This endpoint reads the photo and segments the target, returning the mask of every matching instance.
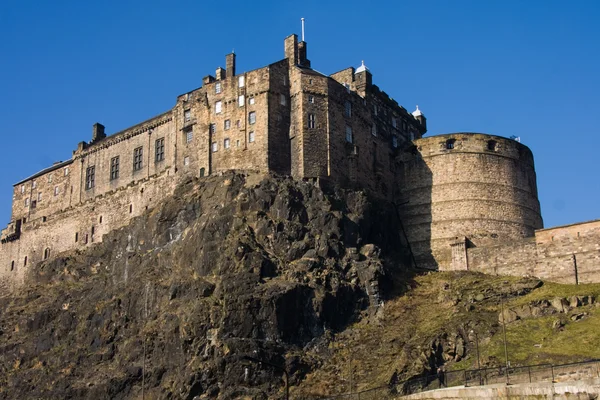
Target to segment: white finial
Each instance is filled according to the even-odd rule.
[[[305,39],[305,19],[303,18],[301,18],[302,26],[302,40],[304,43]]]
[[[419,108],[418,104],[416,107],[416,109],[412,114],[414,117],[423,116],[423,114]]]
[[[356,69],[355,73],[359,73],[361,72],[368,71],[368,69],[365,64],[364,60],[362,60],[361,66]]]

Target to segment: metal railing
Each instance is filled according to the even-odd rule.
[[[540,382],[562,382],[596,378],[600,378],[600,360],[591,360],[589,361],[557,365],[547,364],[531,365],[507,368],[503,367],[451,371],[417,377],[402,382],[351,393],[327,396],[307,397],[311,399],[332,400],[336,399],[359,400],[369,400],[393,398],[397,396],[408,395],[426,391],[458,386],[469,387],[498,384],[518,384]]]

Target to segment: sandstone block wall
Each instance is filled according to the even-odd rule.
[[[534,231],[542,227],[542,221],[537,193],[536,180],[532,153],[527,147],[515,141],[500,137],[482,134],[458,133],[419,139],[401,155],[400,188],[402,199],[405,203],[400,210],[410,242],[420,267],[447,270],[453,268],[451,245],[457,238],[467,238],[471,247],[490,246],[510,240],[521,239],[533,235]]]

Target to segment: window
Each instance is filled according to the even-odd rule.
[[[373,105],[373,111],[375,116],[379,115],[378,114],[378,110],[377,105]]]
[[[55,186],[54,191],[54,196],[57,196],[58,195],[60,191],[59,186]]]
[[[143,147],[139,147],[135,149],[134,148],[133,166],[133,170],[136,171],[141,170],[143,165]]]
[[[410,139],[412,142],[415,138],[414,132],[410,132]]]
[[[487,144],[487,150],[490,151],[496,151],[497,149],[497,142],[493,140],[489,140]]]
[[[283,76],[283,86],[287,86],[288,82],[288,78],[287,76]]]
[[[316,121],[315,114],[308,114],[308,128],[314,129],[316,125]]]
[[[313,82],[313,80],[311,79],[309,79],[309,84],[312,84]]]
[[[159,162],[164,160],[164,138],[160,138],[155,141],[155,162]]]
[[[200,169],[200,177],[204,177],[205,175],[205,168],[203,167],[201,168]]]
[[[280,94],[280,104],[282,105],[286,105],[286,96],[284,94]]]
[[[223,102],[220,101],[216,102],[215,107],[215,113],[218,114],[222,112],[222,103]]]
[[[349,143],[353,143],[353,136],[352,129],[350,126],[346,126],[346,141]]]
[[[222,87],[220,82],[217,82],[215,85],[215,92],[216,94],[220,94],[222,91]]]
[[[239,107],[243,107],[245,104],[245,99],[244,95],[239,95],[238,98],[238,105]]]
[[[250,112],[249,115],[249,124],[255,124],[256,122],[256,113],[254,112]]]
[[[236,127],[239,128],[241,127],[241,120],[238,119],[236,122]]]
[[[372,136],[377,136],[377,127],[374,123],[371,128],[371,132]]]
[[[395,117],[392,117],[392,126],[395,128],[397,128],[397,121]]]
[[[230,140],[229,138],[225,138],[224,141],[224,147],[225,149],[229,149],[230,147]]]
[[[37,183],[38,182],[34,181],[32,183],[32,187],[34,190],[37,186]]]
[[[48,176],[48,183],[52,183],[53,179],[53,175],[51,174],[49,175]]]
[[[250,97],[249,99],[249,103],[250,105],[254,105],[255,103],[255,99],[254,97]]]
[[[37,198],[38,202],[42,200],[42,192],[38,192],[38,194]]]
[[[228,119],[224,121],[224,130],[229,130],[231,125],[231,121]]]
[[[185,132],[186,138],[186,143],[190,143],[192,141],[193,137],[193,129],[191,128]]]
[[[21,188],[21,193],[24,194],[25,192],[25,185],[22,185]]]
[[[238,87],[244,87],[245,85],[245,75],[244,77],[243,75],[238,78]]]
[[[216,125],[214,124],[210,124],[209,126],[209,130],[210,134],[215,134],[216,132]]]
[[[446,142],[446,149],[454,149],[455,145],[455,139],[448,139]]]
[[[28,257],[26,256],[25,255],[24,262],[24,266],[27,266]]]
[[[216,142],[212,142],[212,152],[217,152],[218,150],[218,143],[215,141]]]
[[[396,136],[392,136],[392,146],[395,148],[399,147],[398,146],[398,138]]]
[[[345,116],[347,117],[351,117],[352,115],[352,105],[350,101],[346,101],[345,104]]]
[[[184,122],[187,122],[191,120],[191,110],[189,109],[185,110],[184,111]]]
[[[14,269],[15,263],[14,259],[11,263],[11,269],[9,270],[13,271]]]
[[[29,207],[30,203],[30,199],[28,198],[26,198],[25,201],[25,207]]]
[[[240,147],[240,140],[238,140],[240,139],[236,140],[236,147]]]
[[[37,200],[32,200],[31,203],[31,208],[34,209],[37,207]]]
[[[76,231],[75,236],[75,242],[78,242],[78,234]]]
[[[86,184],[85,186],[86,190],[92,189],[95,185],[95,166],[91,166],[86,169]]]
[[[49,258],[50,253],[50,249],[48,248],[47,247],[44,251],[44,255],[43,259],[45,260]]]
[[[254,131],[250,131],[252,132],[249,132],[249,137],[248,141],[251,143],[255,141],[255,135]]]
[[[183,161],[183,165],[186,166],[188,166],[190,162],[189,156],[185,156]]]
[[[313,95],[309,95],[308,98],[308,102],[313,104],[315,103],[315,99]]]
[[[64,176],[68,176],[69,174],[69,169],[67,166],[64,170]]]

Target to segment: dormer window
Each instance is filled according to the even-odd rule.
[[[448,139],[446,142],[446,149],[450,150],[455,148],[455,139]]]

